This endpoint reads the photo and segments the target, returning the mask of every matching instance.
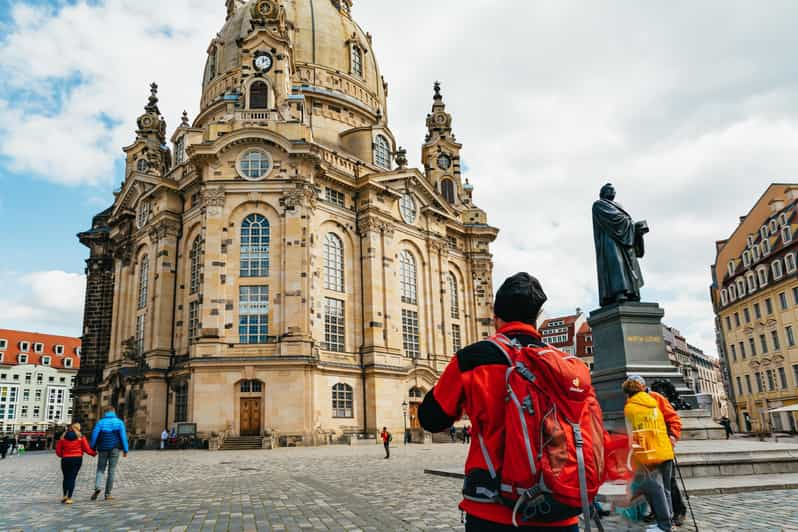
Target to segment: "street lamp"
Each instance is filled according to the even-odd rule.
[[[407,439],[407,420],[408,404],[406,400],[402,402],[402,408],[404,420],[404,429],[403,438],[404,444],[406,447]]]

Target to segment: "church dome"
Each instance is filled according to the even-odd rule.
[[[371,36],[365,33],[351,17],[351,0],[227,0],[228,19],[207,50],[209,55],[203,78],[203,96],[200,109],[204,111],[244,85],[244,80],[251,71],[247,59],[247,39],[262,28],[285,38],[285,50],[290,57],[292,91],[338,99],[347,110],[363,113],[363,120],[370,116],[369,125],[378,123],[386,114],[386,90],[371,45]],[[258,18],[267,13],[265,25]],[[283,51],[276,47],[271,51],[281,55]]]

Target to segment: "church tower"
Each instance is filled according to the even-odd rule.
[[[469,184],[461,182],[460,151],[437,83],[423,151],[424,169],[410,168],[388,125],[387,86],[381,75],[370,36],[352,20],[352,0],[292,2],[272,0],[225,0],[226,21],[207,46],[199,113],[192,119],[185,112],[169,138],[154,85],[126,152],[125,178],[112,203],[79,238],[91,249],[86,300],[102,302],[86,308],[83,358],[92,360],[82,378],[79,413],[90,422],[104,405],[113,404],[126,422],[131,438],[143,445],[154,445],[164,427],[186,424],[214,446],[230,436],[255,438],[276,445],[314,445],[370,433],[385,425],[400,434],[403,424],[402,403],[408,403],[408,423],[414,438],[424,438],[416,415],[420,400],[458,349],[491,333],[492,261],[489,246],[499,231],[488,225],[485,213],[472,204]]]

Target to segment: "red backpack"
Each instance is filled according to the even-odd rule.
[[[590,506],[605,478],[605,443],[607,435],[602,420],[602,412],[592,387],[589,369],[578,357],[566,354],[543,343],[525,346],[500,334],[488,339],[504,352],[510,364],[506,372],[506,399],[504,441],[501,472],[497,472],[484,441],[480,435],[480,447],[493,479],[499,481],[502,502],[513,509],[513,523],[516,527],[527,521],[544,522],[561,521],[584,513],[586,531],[590,529]]]

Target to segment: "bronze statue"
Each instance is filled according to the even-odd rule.
[[[650,231],[645,221],[635,222],[622,206],[614,201],[616,194],[613,185],[608,183],[601,188],[600,199],[593,203],[592,212],[598,276],[599,298],[601,307],[626,301],[640,301],[640,289],[644,283],[638,259],[644,257],[644,245],[643,236]]]

